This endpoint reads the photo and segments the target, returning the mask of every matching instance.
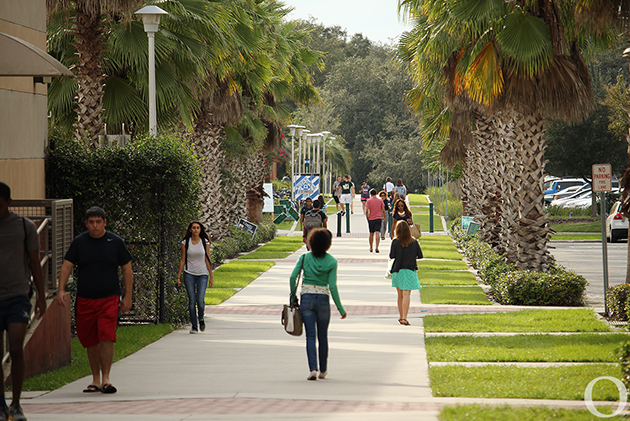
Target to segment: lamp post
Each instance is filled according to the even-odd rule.
[[[148,57],[149,79],[149,133],[153,136],[157,135],[156,96],[155,71],[155,34],[158,30],[161,15],[168,15],[168,13],[157,6],[150,5],[142,8],[134,13],[141,16],[143,21],[145,31],[148,37]]]
[[[323,131],[322,133],[321,131],[323,142],[322,149],[322,164],[321,168],[322,168],[320,176],[322,181],[322,186],[325,186],[326,178],[325,174],[326,170],[326,143],[327,137],[332,133],[328,131]],[[327,190],[323,189],[323,193]]]
[[[291,142],[291,197],[293,201],[295,198],[293,186],[294,181],[295,177],[295,164],[294,141],[294,137],[297,133],[298,138],[302,138],[301,137],[302,130],[306,127],[302,126],[292,124],[287,126],[290,130]]]
[[[303,129],[302,131],[302,135],[299,139],[299,163],[298,168],[299,174],[303,174],[305,172],[304,169],[304,160],[306,155],[305,152],[303,157],[303,153],[305,150],[302,145],[302,140],[306,145],[306,140],[309,132],[311,131],[307,129]]]

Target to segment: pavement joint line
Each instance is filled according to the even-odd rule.
[[[554,336],[563,336],[584,334],[595,335],[604,335],[619,334],[619,332],[612,331],[610,332],[425,332],[425,337],[439,337],[462,336],[485,337],[502,336],[507,337],[523,335],[526,336],[547,335]]]
[[[467,362],[429,362],[429,367],[443,367],[450,366],[473,367],[496,366],[534,367],[557,367],[572,366],[603,365],[618,365],[618,363],[610,362],[530,362],[513,362],[509,361],[501,362],[473,361],[469,361]]]

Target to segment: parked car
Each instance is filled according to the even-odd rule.
[[[584,186],[575,185],[577,186],[571,186],[564,189],[554,194],[545,195],[545,202],[553,206],[561,204],[562,199],[572,197],[576,197],[584,192],[586,186],[590,189],[590,185],[582,185]]]
[[[618,201],[612,207],[609,215],[606,220],[605,228],[607,241],[614,243],[621,239],[627,239],[628,237],[629,222],[627,218],[623,216],[620,210],[622,202]]]
[[[557,193],[560,191],[572,186],[582,186],[587,183],[581,178],[562,178],[564,179],[555,180],[552,184],[550,189],[544,191],[545,195],[552,195]],[[549,196],[549,201],[546,196],[544,200],[548,203],[552,201],[552,196]]]
[[[562,206],[564,208],[586,208],[592,205],[592,194],[591,190],[586,192],[583,192],[576,197],[571,199],[564,202]]]

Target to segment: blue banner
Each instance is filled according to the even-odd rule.
[[[293,182],[293,187],[295,200],[304,200],[309,197],[315,200],[319,196],[320,192],[320,175],[315,175],[306,174],[304,175],[297,175]]]

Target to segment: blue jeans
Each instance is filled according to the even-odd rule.
[[[208,282],[208,275],[194,275],[184,272],[183,276],[184,284],[186,288],[188,297],[190,318],[193,329],[198,329],[198,320],[204,320],[205,300],[205,295]],[[195,311],[195,306],[197,307],[197,311]]]
[[[317,355],[319,355],[319,365],[321,373],[327,371],[328,344],[327,333],[331,314],[329,296],[325,294],[301,294],[300,309],[306,333],[306,347],[309,366],[310,371],[318,370],[318,364]],[[316,342],[316,336],[319,344],[319,352],[317,351]]]

